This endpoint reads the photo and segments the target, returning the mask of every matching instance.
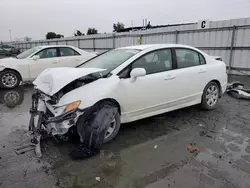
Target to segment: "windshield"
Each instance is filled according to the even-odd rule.
[[[29,49],[23,52],[17,56],[17,59],[24,59],[31,55],[33,53],[43,48],[41,47],[35,47],[30,49]]]
[[[119,66],[127,60],[139,52],[139,50],[132,49],[116,49],[107,52],[88,61],[79,66],[81,68],[97,68],[106,69],[105,73],[109,73],[113,70]]]

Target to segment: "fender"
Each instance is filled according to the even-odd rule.
[[[83,86],[69,92],[62,97],[59,102],[56,106],[63,106],[78,100],[81,100],[81,105],[80,103],[79,109],[84,109],[93,105],[97,102],[104,99],[108,99],[107,98],[116,100],[119,103],[118,97],[115,95],[115,91],[118,86],[120,79],[116,76],[110,76],[112,77],[108,78],[99,79],[95,81]]]
[[[30,76],[29,67],[27,63],[23,60],[20,60],[18,61],[10,59],[9,61],[7,58],[5,62],[5,59],[1,59],[0,64],[0,71],[4,71],[4,69],[10,69],[15,71],[19,73],[23,81],[29,80]]]

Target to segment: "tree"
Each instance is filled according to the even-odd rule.
[[[48,32],[46,35],[46,39],[51,39],[56,38],[56,33],[54,32]]]
[[[94,28],[88,28],[87,35],[91,35],[96,34],[99,32]]]
[[[76,30],[76,33],[74,33],[74,36],[81,36],[86,35],[79,30]]]
[[[64,38],[64,35],[58,34],[57,33],[55,38]]]
[[[29,42],[33,39],[27,36],[25,38],[24,36],[24,41],[25,41]]]
[[[125,25],[123,23],[119,22],[115,23],[117,24],[113,24],[113,32],[121,32],[121,29],[122,31],[125,27]]]
[[[59,38],[64,38],[64,35],[58,34],[57,34],[54,32],[48,32],[46,35],[46,39],[50,39]]]

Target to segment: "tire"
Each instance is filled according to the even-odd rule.
[[[113,130],[112,134],[111,134],[106,138],[105,136],[104,143],[107,143],[114,139],[118,133],[119,132],[121,123],[120,122],[120,116],[119,112],[115,115],[114,120],[116,124],[114,128],[114,132]]]
[[[5,70],[0,73],[0,86],[1,88],[12,89],[18,86],[19,86],[21,79],[18,73],[12,70]]]
[[[217,106],[220,94],[220,89],[219,85],[215,82],[211,81],[213,82],[209,82],[205,88],[203,92],[202,98],[201,107],[206,110],[211,110],[215,108],[217,107],[215,106]]]
[[[95,105],[91,107],[84,113],[79,117],[77,122],[76,125],[76,129],[78,133],[78,134],[82,134],[84,131],[82,127],[85,123],[87,117],[91,117],[93,113],[98,113],[98,109],[99,110],[107,104],[110,106],[114,106],[115,105],[113,102],[107,101],[102,101],[95,104]],[[108,131],[105,133],[105,139],[104,137],[103,143],[105,143],[109,142],[114,139],[117,134],[118,134],[120,127],[121,122],[120,117],[120,115],[118,111],[117,112],[113,120],[111,123],[113,123],[114,122],[116,123],[112,125],[114,126],[112,132],[111,130],[109,135],[107,135],[107,134],[110,129],[106,130]],[[109,128],[111,127],[111,124],[110,124]]]

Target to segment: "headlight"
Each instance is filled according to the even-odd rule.
[[[60,107],[58,107],[54,110],[55,112],[55,116],[60,115],[64,113],[72,111],[78,108],[81,103],[81,101],[75,101],[71,103]]]

